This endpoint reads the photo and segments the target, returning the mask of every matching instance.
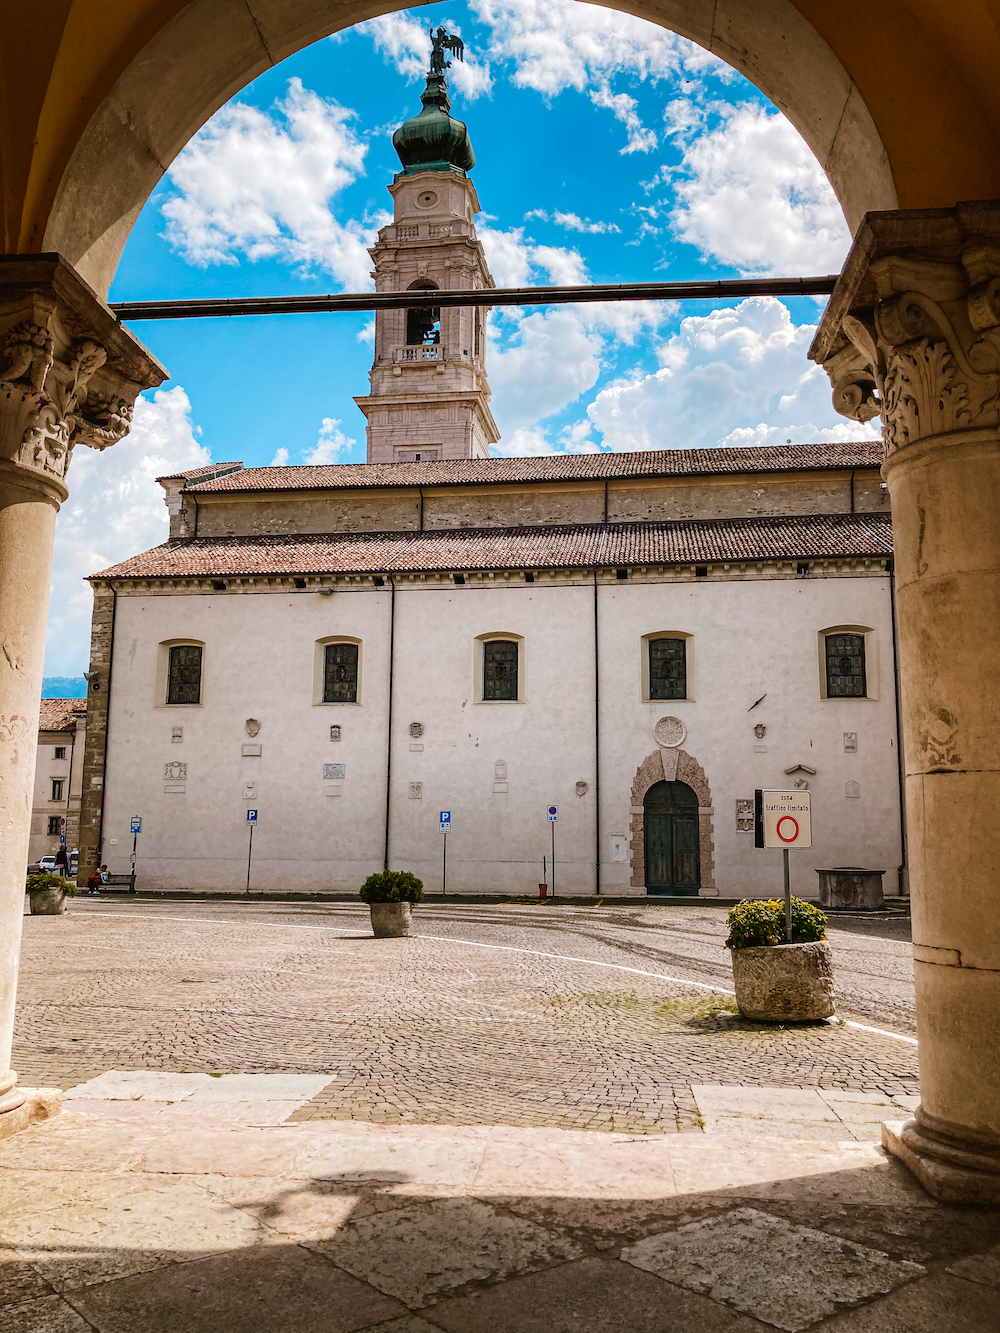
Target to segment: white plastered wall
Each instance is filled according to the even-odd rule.
[[[279,591],[119,596],[104,821],[105,855],[114,870],[126,870],[129,815],[144,815],[138,869],[142,888],[240,891],[246,883],[247,806],[261,811],[254,841],[253,890],[352,892],[383,861],[390,589],[338,590],[332,597]],[[657,748],[652,729],[660,716],[679,716],[688,731],[682,746],[704,769],[712,794],[715,883],[722,898],[780,891],[781,860],[736,831],[735,802],[761,787],[791,786],[784,770],[800,762],[818,771],[808,779],[814,806],[814,849],[792,855],[793,890],[815,897],[815,867],[847,864],[886,868],[886,889],[894,892],[900,847],[889,583],[886,575],[643,582],[602,577],[600,588],[601,756],[601,888],[607,895],[635,894],[630,863],[611,859],[612,838],[630,832],[631,787],[637,767]],[[414,870],[434,893],[440,889],[439,809],[450,809],[449,892],[534,893],[550,845],[545,806],[558,804],[556,891],[587,894],[595,891],[595,801],[593,587],[586,577],[527,585],[517,574],[484,583],[396,579],[390,865]],[[848,623],[871,625],[878,640],[878,699],[822,700],[816,646],[819,628]],[[691,633],[697,662],[696,700],[642,701],[641,636],[666,629]],[[156,645],[180,636],[205,641],[205,686],[200,707],[166,707],[155,698]],[[337,634],[362,640],[362,679],[359,705],[314,705],[315,642]],[[524,701],[485,705],[479,699],[477,637],[488,633],[522,637]],[[242,754],[250,717],[259,720],[260,757]],[[164,764],[186,762],[184,783],[164,781]],[[324,780],[323,764],[344,763],[344,780]],[[844,751],[844,732],[857,733],[857,752]],[[170,740],[173,725],[185,728],[181,744]],[[845,796],[847,782],[858,782],[859,797]],[[342,726],[340,742],[328,738],[333,723]]]

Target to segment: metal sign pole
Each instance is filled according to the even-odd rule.
[[[782,848],[783,854],[784,891],[785,923],[785,940],[787,944],[792,942],[791,896],[790,887],[789,848]]]
[[[255,825],[251,822],[250,824],[248,856],[247,881],[246,894],[250,895],[251,864],[252,856],[252,845],[253,833]]]
[[[446,896],[446,860],[448,837],[446,830],[442,835],[443,837],[443,855],[442,878],[442,896]]]
[[[134,831],[133,836],[133,848],[131,858],[131,873],[130,892],[135,893],[136,865],[137,841],[138,834]]]
[[[551,891],[554,899],[556,890],[555,887],[555,853],[554,849],[555,821],[552,821],[550,825],[551,829]]]

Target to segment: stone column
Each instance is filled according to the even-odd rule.
[[[900,639],[900,662],[922,1104],[911,1122],[883,1127],[883,1141],[939,1200],[1000,1203],[1000,683],[1000,203],[966,203],[951,209],[870,214],[865,218],[809,355],[829,372],[838,411],[863,422],[881,414],[886,455],[884,470],[892,501]]]
[[[119,441],[129,430],[133,402],[141,389],[162,383],[165,372],[66,263],[54,255],[0,257],[0,1138],[28,1121],[27,1109],[10,1058],[24,894],[55,517],[68,492],[64,480],[74,447],[79,443],[102,449]]]

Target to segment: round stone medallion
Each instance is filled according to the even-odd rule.
[[[674,748],[682,745],[687,735],[686,728],[681,720],[676,717],[668,716],[660,719],[654,726],[654,738],[659,745],[666,748]]]

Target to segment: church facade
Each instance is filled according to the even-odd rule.
[[[891,528],[878,444],[845,444],[505,459],[488,456],[499,438],[489,407],[484,337],[492,282],[473,222],[479,204],[467,173],[475,161],[464,125],[450,117],[442,60],[429,73],[422,111],[394,135],[403,168],[391,187],[395,215],[372,249],[378,292],[427,291],[427,306],[378,313],[369,394],[355,400],[367,419],[367,464],[255,468],[232,462],[162,478],[171,525],[167,543],[92,577],[95,601],[81,834],[81,875],[104,859],[112,871],[128,870],[131,818],[143,817],[136,873],[143,890],[351,892],[383,865],[417,872],[430,892],[441,891],[443,839],[447,835],[450,894],[534,894],[544,875],[557,894],[713,898],[780,893],[781,857],[753,847],[753,789],[807,787],[813,798],[814,849],[792,856],[793,892],[815,898],[817,866],[860,865],[885,869],[888,893],[904,883]],[[434,291],[483,290],[483,306],[434,305]],[[450,811],[451,833],[440,833],[439,812]]]

